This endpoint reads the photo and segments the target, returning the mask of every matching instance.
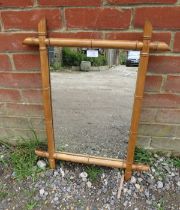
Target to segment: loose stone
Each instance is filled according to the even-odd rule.
[[[79,176],[82,178],[87,178],[88,176],[89,175],[85,172],[82,172],[82,174],[81,172]]]
[[[40,189],[39,192],[41,197],[44,195],[45,191],[44,189]]]
[[[45,161],[43,160],[38,160],[37,165],[40,169],[45,170],[47,165]]]
[[[141,187],[139,184],[135,184],[136,189],[139,190]]]
[[[163,188],[163,183],[160,181],[158,181],[157,184],[157,188],[159,189]]]
[[[130,183],[135,184],[136,182],[136,178],[133,176],[132,175]]]
[[[178,181],[177,184],[180,188],[180,181]]]
[[[91,188],[92,186],[92,184],[89,180],[86,184],[88,188]]]

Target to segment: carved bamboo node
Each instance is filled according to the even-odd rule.
[[[46,47],[39,47],[39,50],[42,51],[46,51]]]
[[[146,35],[142,37],[144,38],[142,39],[146,40],[150,40],[151,38],[151,36]]]
[[[130,132],[132,131],[128,132],[132,135],[136,135],[138,133],[136,132]]]
[[[38,32],[38,36],[43,36],[43,37],[47,35],[47,32]]]
[[[141,52],[140,55],[146,57],[150,56],[149,55],[149,53],[143,52]]]
[[[138,100],[142,100],[143,98],[143,96],[136,96],[134,97]]]

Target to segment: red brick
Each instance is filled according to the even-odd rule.
[[[136,146],[139,148],[149,149],[151,140],[151,137],[138,136],[137,143],[136,141]]]
[[[180,120],[180,110],[161,110],[157,112],[156,120],[157,122],[168,123],[175,123],[179,124]]]
[[[75,0],[71,1],[73,0],[40,0],[39,3],[42,6],[100,6],[101,2],[101,0]]]
[[[40,59],[39,54],[15,54],[13,55],[14,63],[17,71],[18,70],[39,70],[40,68]]]
[[[172,153],[174,156],[177,155],[179,156],[180,140],[180,139],[176,138],[176,140],[174,137],[170,138],[163,137],[159,138],[155,137],[151,139],[151,148],[153,148],[153,151],[160,151],[162,153],[163,151],[167,153],[172,152]]]
[[[22,117],[31,116],[31,117],[38,116],[43,116],[43,107],[42,105],[38,105],[24,104],[17,104],[11,103],[13,104],[8,103],[6,107],[8,116],[24,116]]]
[[[17,90],[1,89],[0,90],[0,101],[3,102],[19,102],[21,101],[21,97],[19,91]]]
[[[9,58],[7,55],[0,55],[0,71],[6,71],[11,70],[11,66]]]
[[[174,43],[174,52],[180,52],[180,32],[178,32],[175,34]]]
[[[163,125],[157,124],[140,124],[139,131],[138,129],[138,134],[145,136],[149,136],[166,137],[170,137],[175,135],[175,133],[176,127],[172,125],[165,125],[161,124]]]
[[[42,95],[42,91],[40,90],[22,90],[22,98],[23,102],[28,103],[35,103],[42,104],[43,102]]]
[[[33,6],[34,0],[14,0],[16,1],[12,0],[0,0],[0,7],[28,7]]]
[[[2,103],[1,101],[0,106],[0,117],[2,114],[3,116],[6,110],[6,103]]]
[[[47,142],[46,132],[43,130],[38,129],[40,128],[30,128],[29,127],[25,129],[13,129],[11,133],[9,132],[10,135],[8,136],[13,136],[20,137],[22,138],[18,138],[18,143],[22,142],[23,144],[25,140],[29,141],[29,139],[35,139],[34,133],[33,134],[32,130],[33,129],[33,131],[35,131],[36,135],[37,136],[39,141],[44,143],[48,143]],[[14,143],[16,143],[17,146],[17,138],[16,138]],[[11,129],[6,129],[9,130]]]
[[[145,91],[148,92],[148,91],[152,92],[156,92],[160,90],[162,81],[162,76],[154,76],[148,75],[147,77],[146,75],[145,87]]]
[[[0,87],[11,88],[40,88],[41,86],[41,77],[40,73],[10,73],[0,72]]]
[[[31,131],[29,127],[26,129],[17,129],[19,128],[14,129],[4,128],[0,128],[1,138],[4,137],[3,140],[4,141],[13,145],[17,145],[17,143],[21,143],[18,141],[22,141],[23,144],[25,139],[26,140],[33,139],[34,137],[34,133],[33,135],[32,129]],[[37,135],[39,140],[44,142],[44,141],[46,138],[45,131],[41,131],[37,129],[35,129]],[[17,138],[17,137],[21,137],[22,138]]]
[[[49,10],[45,9],[44,10],[40,10],[22,11],[3,11],[1,12],[2,20],[4,27],[5,30],[10,29],[19,30],[17,29],[28,30],[37,30],[37,25],[41,18],[45,16],[47,19],[48,30],[49,29],[57,29],[61,28],[61,14],[59,9],[53,9]]]
[[[126,29],[129,27],[131,16],[131,10],[129,9],[121,9],[121,10],[110,8],[82,8],[72,8],[70,9],[66,9],[65,14],[68,28],[73,28],[94,29]]]
[[[163,74],[163,73],[167,74],[172,73],[180,73],[180,57],[178,56],[150,56],[148,71],[154,73],[158,73]]]
[[[7,135],[6,129],[2,128],[0,128],[1,138],[3,138],[3,141],[6,142],[11,143],[9,142],[11,138],[10,139],[6,137],[10,137]]]
[[[58,38],[73,38],[86,39],[91,38],[95,39],[99,39],[102,38],[102,33],[98,32],[84,32],[68,33],[64,33],[54,32],[50,32],[49,35],[49,37]]]
[[[180,138],[180,126],[177,126],[176,131],[176,137],[179,138]]]
[[[134,26],[140,28],[138,27],[142,27],[144,24],[145,20],[148,20],[152,22],[153,28],[162,29],[180,29],[180,20],[179,22],[180,16],[180,7],[145,7],[141,8],[137,8],[135,14]]]
[[[114,33],[110,32],[112,33],[107,33],[106,35],[106,39],[115,40],[140,40],[138,41],[142,40],[142,38],[143,34],[140,32],[112,32]],[[152,40],[153,41],[158,41],[167,42],[165,43],[170,44],[171,37],[171,33],[169,32],[160,32],[158,33],[153,33]]]
[[[25,51],[34,50],[38,50],[38,47],[31,46],[25,45],[22,44],[23,40],[27,37],[32,37],[36,36],[36,33],[0,33],[0,41],[1,39],[0,48],[0,52],[9,51]]]
[[[45,130],[45,123],[43,118],[31,118],[30,121],[30,123],[32,126],[33,127],[37,129],[37,128],[41,130]]]
[[[156,109],[142,109],[141,113],[141,117],[140,122],[154,122],[155,120],[155,118],[157,111]]]
[[[30,127],[30,122],[29,124],[28,118],[18,117],[1,117],[1,122],[2,126],[0,127],[9,128],[22,128],[22,129]]]
[[[169,76],[168,75],[167,80],[164,86],[164,89],[169,92],[175,92],[179,93],[180,91],[180,76]]]
[[[177,0],[108,0],[109,3],[114,4],[121,4],[119,5],[124,4],[124,5],[129,4],[150,4],[148,3],[153,4],[151,3],[156,4],[164,4],[162,3],[166,4],[171,3],[176,3]]]
[[[144,96],[143,105],[144,109],[145,107],[156,108],[180,108],[180,97],[179,95],[171,94],[145,94]]]

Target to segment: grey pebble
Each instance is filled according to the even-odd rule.
[[[136,178],[133,176],[132,175],[130,182],[130,183],[135,184],[136,182]]]
[[[103,191],[103,193],[106,193],[107,192],[107,188],[104,188]]]
[[[41,197],[44,195],[45,191],[43,188],[39,190],[39,193]]]
[[[59,200],[58,196],[57,198],[56,196],[53,200],[54,202],[55,200],[55,202]]]
[[[146,203],[149,205],[153,204],[152,203],[152,201],[150,200],[146,200]]]
[[[157,188],[159,189],[163,188],[164,184],[163,186],[163,182],[159,181],[157,183]]]
[[[55,177],[59,175],[58,171],[54,171],[54,175]]]
[[[128,201],[126,201],[122,204],[126,207],[128,205]]]
[[[145,195],[148,199],[150,195],[150,194],[148,190],[145,190]]]
[[[178,181],[177,183],[177,187],[178,185],[180,188],[180,181]]]

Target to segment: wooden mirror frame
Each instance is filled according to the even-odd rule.
[[[166,51],[170,49],[167,44],[163,42],[151,42],[152,32],[152,26],[150,22],[146,20],[143,35],[143,41],[106,40],[77,39],[49,38],[45,37],[47,36],[46,19],[42,18],[38,25],[38,38],[29,37],[24,40],[22,44],[35,45],[39,45],[40,57],[41,68],[42,84],[42,88],[44,108],[44,113],[46,130],[48,145],[48,151],[44,151],[36,150],[35,153],[39,156],[48,158],[50,166],[53,170],[56,166],[55,159],[67,161],[86,164],[92,164],[102,166],[117,168],[125,168],[125,180],[129,180],[132,175],[132,170],[147,171],[149,168],[149,166],[140,164],[134,164],[134,155],[137,136],[138,127],[139,123],[143,97],[146,74],[148,65],[149,55],[150,50],[159,51]],[[76,47],[99,48],[116,48],[130,50],[140,50],[140,61],[138,70],[134,100],[129,137],[127,153],[127,159],[125,160],[115,159],[103,157],[92,156],[73,153],[61,152],[55,152],[55,145],[53,123],[52,107],[50,74],[48,60],[48,51],[47,46],[51,46],[70,47]]]

